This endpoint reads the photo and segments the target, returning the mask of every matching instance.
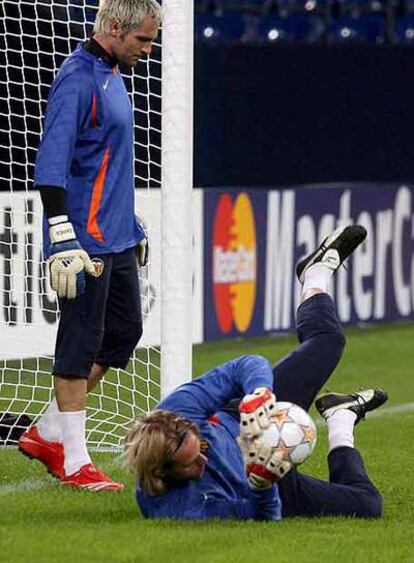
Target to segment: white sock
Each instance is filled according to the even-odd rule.
[[[302,290],[302,294],[311,289],[319,289],[323,291],[323,292],[327,292],[329,283],[331,278],[333,274],[333,270],[329,268],[325,265],[321,263],[316,263],[309,267],[306,271],[304,275],[304,281]]]
[[[56,398],[54,398],[40,419],[36,424],[39,433],[41,437],[45,440],[52,442],[62,442],[63,435],[60,423],[59,411],[57,403]]]
[[[64,463],[65,476],[72,475],[85,465],[92,462],[87,451],[85,434],[86,416],[86,411],[79,411],[77,412],[60,412],[60,416],[61,426],[63,433]]]
[[[347,409],[340,409],[327,419],[328,433],[329,452],[336,448],[345,446],[354,448],[354,434],[353,436],[354,425],[357,415],[353,412]]]

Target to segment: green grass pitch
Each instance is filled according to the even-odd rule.
[[[289,519],[276,523],[237,522],[151,522],[141,518],[135,505],[133,478],[123,473],[116,457],[108,453],[94,454],[94,460],[112,476],[125,483],[125,491],[119,494],[61,490],[56,482],[46,474],[39,463],[29,461],[14,450],[0,450],[0,561],[9,563],[46,562],[204,563],[321,562],[414,562],[414,452],[413,439],[414,417],[414,325],[347,330],[348,345],[340,365],[328,384],[328,389],[342,391],[353,390],[361,386],[380,385],[389,391],[390,399],[380,416],[372,416],[356,428],[356,443],[363,455],[370,475],[384,496],[386,516],[378,521],[327,518],[319,519]],[[195,373],[199,374],[217,363],[245,353],[261,353],[274,362],[294,346],[294,337],[264,338],[204,344],[195,348]],[[302,471],[326,479],[326,431],[320,428],[315,452]]]

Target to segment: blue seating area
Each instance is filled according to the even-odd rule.
[[[409,45],[414,45],[414,15],[412,14],[400,18],[397,20],[395,30],[395,42],[400,44]]]
[[[196,11],[195,18],[195,38],[198,43],[214,44],[219,43],[267,43],[272,44],[283,43],[316,44],[371,44],[375,45],[394,44],[414,46],[414,0],[195,0]]]
[[[366,13],[368,14],[362,14],[358,17],[344,16],[332,21],[329,25],[327,31],[327,39],[329,43],[368,43],[380,45],[385,43],[386,31],[386,20],[382,15],[378,14]]]
[[[322,41],[325,31],[323,19],[316,15],[310,15],[302,13],[297,14],[290,14],[284,17],[268,17],[261,20],[257,28],[256,38],[260,42],[274,43],[278,42],[299,43],[317,43]]]

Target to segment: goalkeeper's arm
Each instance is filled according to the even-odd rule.
[[[88,255],[81,247],[78,241],[72,224],[69,220],[67,208],[66,192],[62,187],[48,186],[39,186],[42,202],[49,226],[49,232],[51,243],[49,263],[51,282],[51,287],[57,292],[59,297],[71,299],[83,294],[85,290],[85,271],[92,276],[95,272],[94,267]]]

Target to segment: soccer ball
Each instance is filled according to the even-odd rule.
[[[306,411],[300,407],[290,402],[276,402],[277,412],[271,416],[271,425],[263,431],[259,441],[261,441],[279,450],[283,453],[285,459],[296,465],[303,463],[311,454],[315,446],[317,438],[317,433],[315,425],[312,419]]]

